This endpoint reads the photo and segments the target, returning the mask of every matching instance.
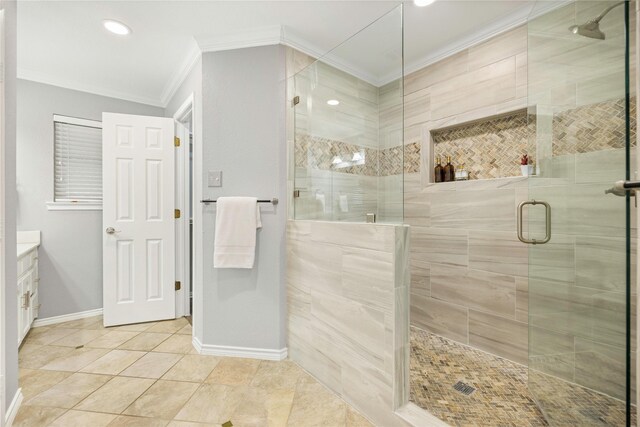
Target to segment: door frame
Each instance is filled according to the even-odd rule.
[[[176,292],[176,317],[193,315],[190,306],[190,295],[189,290],[192,286],[189,280],[189,262],[195,275],[195,251],[194,242],[190,241],[188,208],[189,204],[189,178],[193,181],[191,211],[196,213],[195,178],[194,169],[189,177],[189,143],[185,142],[180,144],[176,151],[176,174],[175,178],[176,198],[176,208],[181,210],[184,214],[179,218],[176,227],[176,279],[182,283],[181,289]],[[185,118],[191,115],[191,122],[190,131],[192,135],[193,145],[195,155],[194,100],[193,92],[183,103],[173,115],[173,119],[181,124],[185,122]],[[194,218],[194,237],[196,224]],[[190,249],[193,256],[190,260]]]
[[[5,219],[5,166],[6,162],[5,149],[5,77],[4,73],[5,65],[5,40],[6,36],[5,29],[5,13],[4,9],[0,9],[0,70],[2,70],[2,74],[0,74],[0,177],[2,182],[0,186],[0,426],[4,426],[6,421],[7,412],[6,402],[7,398],[6,381],[6,326],[13,323],[8,321],[5,298],[16,295],[7,289],[5,281],[6,272],[5,263],[5,259],[6,241],[5,236],[6,232]]]
[[[632,77],[630,84],[635,86],[635,90],[636,98],[640,92],[640,24],[640,2],[636,1],[634,10],[629,10],[630,14],[635,14],[635,33],[636,39],[630,43],[635,43],[635,62],[636,75]],[[637,292],[636,299],[636,343],[640,343],[640,293]],[[640,157],[638,154],[638,149],[640,142],[640,134],[636,134],[636,164],[634,165],[637,171],[640,171]],[[636,270],[640,265],[640,238],[638,238],[636,244]],[[640,353],[636,347],[636,367],[640,367]],[[638,209],[635,220],[636,226],[640,228],[640,211]],[[640,369],[636,368],[636,384],[640,384]],[[636,274],[636,289],[640,289],[640,275]],[[636,387],[636,403],[640,401],[640,388]],[[637,123],[640,123],[640,109],[636,113]],[[631,179],[636,180],[640,178],[631,174]],[[639,192],[636,192],[636,198],[640,196]],[[640,426],[640,421],[636,424]]]

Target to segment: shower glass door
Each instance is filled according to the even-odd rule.
[[[635,284],[636,210],[634,197],[604,193],[618,180],[637,180],[635,144],[635,93],[635,59],[628,54],[634,52],[635,20],[628,17],[635,11],[635,3],[578,0],[571,3],[539,1],[529,22],[528,75],[529,117],[535,124],[536,131],[531,135],[528,154],[534,161],[536,174],[528,179],[528,200],[549,203],[550,214],[542,204],[523,206],[523,237],[540,241],[550,236],[547,244],[529,244],[529,388],[536,402],[550,425],[635,425],[635,329],[630,329],[635,323]],[[550,215],[550,230],[546,227]]]

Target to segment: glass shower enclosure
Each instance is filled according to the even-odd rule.
[[[529,179],[528,204],[520,205],[521,238],[529,244],[529,389],[550,425],[635,425],[635,369],[636,347],[635,333],[636,267],[636,199],[631,191],[609,191],[618,180],[638,180],[636,164],[635,81],[635,21],[631,15],[635,10],[634,2],[578,0],[570,3],[556,1],[552,10],[530,20],[528,27],[528,58],[529,120],[535,121],[535,133],[530,137],[529,154],[534,158],[536,175]],[[538,2],[537,7],[550,7],[550,2]]]
[[[294,218],[298,220],[315,220],[353,222],[372,222],[403,223],[403,183],[404,161],[403,126],[403,51],[402,6],[398,6],[319,59],[306,56],[309,65],[293,76],[294,130],[293,158],[294,162]],[[304,56],[299,51],[293,55]]]

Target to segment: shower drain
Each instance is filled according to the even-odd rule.
[[[461,381],[458,381],[453,387],[455,390],[465,395],[471,395],[476,389],[473,387]]]

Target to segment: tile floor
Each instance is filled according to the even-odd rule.
[[[31,330],[19,352],[20,379],[24,400],[14,423],[14,427],[33,426],[93,427],[110,426],[161,426],[186,427],[219,426],[228,421],[235,426],[275,426],[371,427],[370,423],[352,408],[291,361],[276,362],[198,355],[191,345],[191,328],[186,319],[104,328],[100,316]]]
[[[410,400],[451,425],[504,426],[544,426],[548,425],[529,391],[527,367],[416,328],[411,327]],[[541,374],[532,378],[533,385],[539,389],[539,395],[548,396],[543,403],[554,426],[585,426],[589,425],[624,426],[626,420],[623,402],[574,384]],[[452,387],[457,381],[461,381],[477,389],[471,395],[463,395]],[[632,421],[635,426],[635,407],[632,414]]]

